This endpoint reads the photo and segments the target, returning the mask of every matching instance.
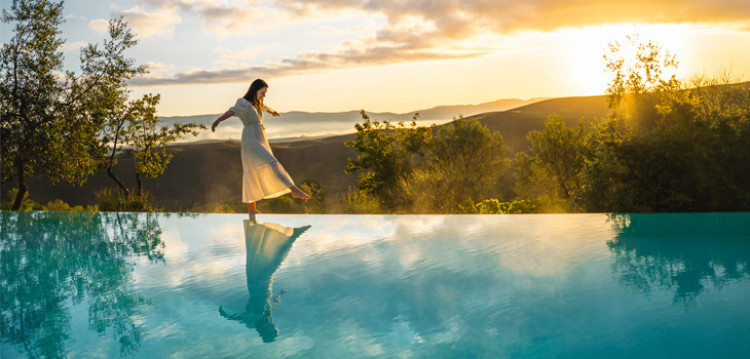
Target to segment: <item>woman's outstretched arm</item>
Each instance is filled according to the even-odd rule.
[[[220,122],[230,117],[234,116],[234,111],[230,110],[228,110],[222,115],[214,122],[211,128],[212,132],[215,132],[215,129]]]
[[[269,107],[264,105],[264,110],[269,113],[273,115],[274,117],[279,116],[281,115],[276,111]]]

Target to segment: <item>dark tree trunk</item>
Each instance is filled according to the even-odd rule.
[[[128,189],[111,170],[111,166],[107,166],[107,173],[109,177],[113,179],[120,188],[124,194],[126,198],[129,197],[129,193],[130,194]]]
[[[119,120],[118,128],[117,127],[113,146],[109,161],[109,166],[107,166],[107,172],[108,176],[114,180],[123,192],[126,198],[129,197],[130,194],[128,189],[111,170],[114,158],[116,154],[117,147],[120,131],[125,122],[125,116]]]
[[[138,190],[137,194],[138,196],[142,196],[142,181],[139,173],[136,173],[137,186]]]
[[[22,159],[17,159],[16,162],[18,181],[18,192],[12,207],[12,210],[16,211],[19,210],[23,199],[28,189],[25,181],[24,166]]]

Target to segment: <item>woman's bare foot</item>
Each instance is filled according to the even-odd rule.
[[[248,213],[251,214],[259,214],[262,213],[258,210],[257,209],[255,205],[255,202],[251,202],[250,204],[249,202],[249,206]]]
[[[290,187],[291,193],[292,196],[297,198],[304,199],[308,199],[312,197],[295,186],[292,187]]]

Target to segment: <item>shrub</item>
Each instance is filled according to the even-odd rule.
[[[341,213],[358,214],[367,214],[382,213],[383,211],[382,206],[378,200],[373,196],[361,191],[356,190],[349,188],[345,194],[341,198]]]
[[[294,202],[293,199],[288,196],[281,196],[279,197],[263,200],[257,203],[257,207],[261,212],[282,213],[299,213],[299,209]]]
[[[141,195],[135,195],[125,196],[119,189],[105,188],[105,189],[97,193],[96,196],[99,202],[99,210],[104,211],[115,211],[138,212],[154,212],[158,210],[148,192],[145,192]]]
[[[227,203],[223,203],[213,208],[210,212],[215,213],[242,213],[245,211],[239,210],[238,210],[237,206],[233,206]]]
[[[531,200],[526,199],[502,202],[496,199],[488,199],[480,202],[475,205],[475,213],[484,214],[514,214],[537,213],[541,213],[575,211],[571,206],[572,201],[568,201],[559,199],[539,198]],[[466,213],[472,213],[467,211]]]
[[[45,205],[43,206],[43,210],[48,211],[98,211],[98,206],[96,205],[91,206],[90,204],[85,207],[79,205],[71,207],[68,203],[65,202],[60,199],[53,200],[55,201],[50,201]]]
[[[42,209],[42,206],[38,203],[28,198],[30,193],[27,191],[24,195],[19,210],[25,211],[40,210]],[[7,200],[0,203],[0,209],[6,210],[10,210],[16,197],[18,192],[18,188],[14,188],[8,191]]]
[[[311,179],[305,179],[299,186],[301,190],[311,196],[309,200],[293,199],[303,213],[326,213],[325,201],[327,193],[327,190],[319,183]]]

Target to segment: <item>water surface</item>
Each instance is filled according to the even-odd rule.
[[[745,357],[750,349],[750,214],[664,214],[618,215],[596,214],[433,216],[259,215],[255,220],[240,214],[187,214],[20,212],[0,212],[2,234],[0,280],[2,287],[1,358],[46,357],[128,357],[151,358],[257,357],[269,358],[408,357],[670,358]]]

